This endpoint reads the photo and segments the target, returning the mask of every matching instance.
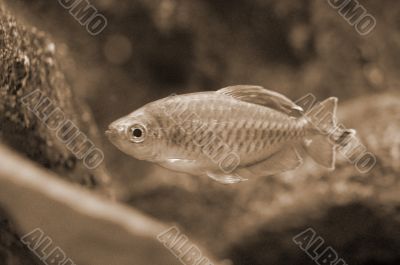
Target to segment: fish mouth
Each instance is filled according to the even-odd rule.
[[[105,131],[105,135],[110,137],[111,136],[115,134],[115,131],[109,129]]]
[[[119,131],[117,129],[113,128],[109,128],[105,131],[105,135],[111,140],[116,139],[119,135]]]
[[[109,142],[111,142],[114,146],[119,147],[120,143],[120,136],[117,130],[108,128],[105,132],[106,138],[107,138]]]
[[[114,130],[109,129],[105,131],[105,135],[109,137],[115,135],[116,135],[116,131]]]

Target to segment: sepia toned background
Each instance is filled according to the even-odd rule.
[[[0,143],[63,179],[94,189],[100,185],[99,194],[112,194],[116,201],[154,220],[165,226],[176,225],[215,260],[235,265],[282,264],[316,264],[291,239],[310,226],[349,264],[400,264],[400,74],[400,2],[393,0],[359,1],[377,21],[377,27],[367,36],[361,36],[326,1],[314,0],[291,1],[287,0],[216,1],[160,0],[93,0],[89,1],[108,19],[108,26],[100,35],[92,36],[56,1],[3,0],[0,16],[0,49],[2,62],[0,112]],[[362,174],[339,154],[336,170],[330,173],[309,162],[296,171],[231,186],[220,185],[206,178],[175,173],[146,162],[136,160],[123,154],[108,142],[104,134],[108,124],[149,102],[169,95],[212,90],[235,84],[255,84],[277,91],[296,101],[310,92],[320,100],[333,96],[339,97],[339,120],[349,128],[355,128],[361,141],[377,159],[375,167],[368,174]],[[22,112],[11,103],[22,95],[5,88],[14,86],[26,92],[43,87],[43,80],[50,80],[44,91],[50,95],[58,95],[58,102],[73,119],[101,145],[106,157],[100,172],[89,172],[61,147],[48,146],[46,131],[15,119]],[[101,226],[110,233],[109,237],[97,235],[82,239],[74,228],[87,221],[76,212],[76,226],[63,223],[63,210],[53,212],[50,206],[47,211],[42,211],[43,230],[52,230],[56,238],[68,241],[70,253],[89,252],[92,259],[81,259],[83,264],[101,264],[100,248],[91,243],[90,251],[85,249],[85,242],[106,240],[109,246],[108,259],[126,254],[130,249],[109,226]],[[34,222],[35,198],[32,194],[32,204],[13,204],[13,200],[0,201],[0,207],[6,211],[0,217],[7,225],[0,223],[0,264],[24,264],[21,257],[32,254],[23,246],[15,247],[14,240]],[[160,255],[163,244],[153,246],[136,239],[133,246],[143,249],[143,263],[116,261],[108,264],[168,264],[145,258]],[[18,65],[19,50],[32,56],[30,65]],[[45,46],[53,42],[56,48],[54,55],[46,55]],[[18,83],[20,71],[30,77],[22,83]],[[103,218],[98,217],[90,221],[94,228]],[[46,64],[47,57],[53,59],[56,66]],[[18,33],[11,32],[15,20]],[[74,239],[65,239],[69,233],[75,234]],[[59,226],[47,227],[57,221]],[[81,247],[75,250],[72,242]]]

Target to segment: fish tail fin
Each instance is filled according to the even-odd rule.
[[[305,115],[311,127],[310,131],[311,131],[310,135],[306,137],[303,144],[304,148],[314,161],[323,166],[333,170],[335,167],[336,145],[342,146],[346,144],[347,140],[356,133],[353,129],[347,130],[343,128],[338,128],[336,122],[336,112],[338,99],[334,97],[331,97],[316,105]]]
[[[336,128],[336,115],[337,105],[338,99],[335,97],[331,97],[319,103],[314,106],[306,113],[306,117],[311,125],[312,129],[320,134],[327,134]]]

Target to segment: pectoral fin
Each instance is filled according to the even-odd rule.
[[[288,171],[293,170],[299,167],[303,162],[303,160],[297,151],[294,147],[288,147],[278,152],[271,156],[267,159],[263,161],[248,167],[244,168],[238,169],[235,173],[243,177],[249,178],[253,177],[274,175]]]
[[[237,86],[232,86],[221,89],[216,92],[218,93],[227,95],[239,100],[268,107],[287,114],[293,116],[299,116],[303,114],[303,109],[292,101],[283,95],[279,93],[266,89],[260,86],[239,85]]]

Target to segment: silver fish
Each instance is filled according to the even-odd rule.
[[[343,130],[332,133],[336,127],[336,118],[337,98],[328,98],[305,113],[302,108],[283,95],[257,86],[241,86],[225,87],[218,91],[194,93],[168,97],[148,104],[128,115],[112,123],[106,133],[113,144],[123,152],[138,159],[153,162],[172,170],[197,175],[206,175],[219,182],[227,184],[240,182],[254,177],[272,175],[295,169],[303,163],[302,157],[307,153],[319,164],[333,170],[335,162],[335,146],[347,135],[354,134],[354,130]]]

